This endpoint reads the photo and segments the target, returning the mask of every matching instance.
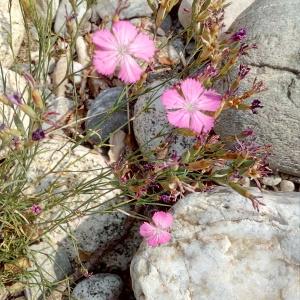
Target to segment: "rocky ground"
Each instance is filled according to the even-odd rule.
[[[170,244],[156,248],[147,247],[138,234],[139,223],[126,215],[126,205],[122,211],[99,215],[95,204],[111,205],[120,199],[120,192],[111,188],[112,178],[108,176],[97,184],[98,196],[86,207],[91,213],[87,216],[79,216],[46,235],[41,242],[32,245],[31,270],[33,275],[26,286],[11,286],[0,290],[0,299],[42,299],[44,279],[51,283],[61,281],[46,299],[108,300],[117,299],[157,300],[182,299],[276,299],[299,300],[300,192],[300,56],[299,0],[278,1],[256,0],[240,0],[225,9],[225,30],[234,31],[242,27],[247,28],[247,43],[254,42],[258,46],[252,55],[243,58],[253,71],[240,88],[244,90],[255,77],[262,79],[268,88],[260,94],[264,106],[256,116],[250,113],[224,113],[218,121],[215,131],[221,136],[234,135],[246,128],[253,127],[258,144],[272,144],[271,168],[274,174],[262,179],[262,191],[253,190],[265,204],[259,213],[254,211],[251,205],[235,192],[219,186],[206,193],[193,193],[179,201],[171,210],[174,214],[173,239]],[[47,65],[47,76],[41,82],[44,93],[48,93],[47,108],[57,113],[49,117],[67,128],[59,129],[41,143],[43,151],[35,157],[27,172],[28,184],[24,193],[29,196],[38,191],[46,191],[56,182],[59,189],[51,189],[51,193],[63,195],[80,180],[88,180],[105,173],[123,148],[105,154],[92,148],[127,122],[127,112],[122,110],[113,113],[111,117],[99,124],[98,116],[111,108],[122,91],[122,83],[119,79],[88,74],[85,68],[90,64],[91,50],[90,34],[98,29],[100,24],[114,14],[118,4],[117,0],[98,0],[90,7],[86,1],[77,1],[76,18],[72,18],[75,12],[69,0],[36,0],[37,13],[43,18],[51,6],[53,33],[60,36]],[[38,37],[33,25],[30,29],[30,44],[27,36],[19,1],[12,0],[11,14],[5,1],[0,2],[0,59],[2,68],[0,86],[1,93],[16,90],[23,91],[26,84],[23,74],[29,71],[31,64],[39,65]],[[170,34],[189,25],[192,0],[184,0],[172,10],[158,30],[156,45],[166,45],[159,53],[155,63],[161,67],[161,72],[149,73],[148,87],[157,86],[172,68],[182,69],[190,54],[182,36],[168,42]],[[132,110],[137,117],[133,119],[133,130],[137,143],[141,148],[158,146],[160,139],[152,139],[163,130],[169,131],[168,122],[159,98],[163,90],[159,87],[137,98]],[[128,0],[128,7],[121,11],[120,18],[128,20],[151,32],[155,26],[152,12],[146,0]],[[66,205],[70,211],[86,204],[89,194],[84,192],[68,198]],[[69,38],[66,16],[71,20],[71,27],[79,32],[75,39],[75,53],[71,58],[67,51]],[[179,136],[172,147],[180,155],[191,142],[190,138]],[[0,123],[13,123],[13,109],[1,107]],[[93,271],[85,276],[77,276],[80,265],[78,257],[84,262],[89,262]],[[59,206],[41,217],[45,221],[64,216]],[[75,148],[67,137],[88,134],[84,144]],[[128,130],[125,125],[114,138],[123,141]],[[25,129],[29,126],[29,119],[24,113],[21,117]],[[255,184],[245,177],[242,185],[249,187]],[[147,111],[142,110],[150,98],[155,98]],[[26,47],[31,47],[33,51],[29,62]],[[73,275],[73,282],[63,281],[66,275]],[[74,74],[64,79],[70,65]],[[74,120],[88,116],[78,124]],[[75,92],[84,96],[74,99]],[[42,129],[47,130],[50,125],[45,123]],[[7,41],[10,35],[12,51]],[[7,34],[11,22],[11,35]],[[221,93],[223,86],[216,87]]]

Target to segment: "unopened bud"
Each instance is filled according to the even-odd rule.
[[[41,110],[44,108],[43,100],[42,99],[39,91],[35,89],[32,92],[32,99],[36,107]]]

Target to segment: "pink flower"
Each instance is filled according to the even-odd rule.
[[[42,208],[37,204],[33,204],[31,208],[31,212],[36,215],[40,214],[42,212]]]
[[[189,78],[185,80],[178,86],[169,89],[164,92],[162,96],[162,102],[167,110],[167,116],[170,123],[177,127],[190,129],[198,133],[204,132],[206,133],[210,131],[214,124],[214,118],[206,113],[209,112],[215,112],[220,107],[221,101],[221,95],[213,90],[205,90],[201,83],[194,79]]]
[[[136,59],[143,61],[149,62],[154,55],[155,49],[154,42],[145,34],[138,32],[136,27],[127,21],[118,21],[113,24],[112,31],[105,29],[97,31],[93,36],[93,41],[96,46],[96,50],[94,55],[93,62],[96,69],[100,74],[107,75],[113,75],[116,70],[118,73],[118,77],[126,83],[133,83],[139,80],[142,74],[142,70]]]
[[[169,242],[171,238],[171,235],[169,231],[168,231],[171,226],[173,221],[173,216],[169,213],[167,213],[160,211],[155,213],[154,214],[152,218],[153,223],[144,222],[140,227],[140,234],[145,238],[148,245],[153,247],[157,246],[161,244],[165,244]]]

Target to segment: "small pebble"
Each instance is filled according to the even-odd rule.
[[[250,179],[247,177],[243,177],[240,181],[241,185],[245,187],[250,187]]]
[[[73,291],[71,299],[78,300],[108,300],[119,299],[119,297],[123,288],[123,283],[121,278],[117,275],[103,273],[105,274],[97,274],[85,279],[77,284]]]
[[[282,179],[278,176],[267,176],[269,177],[265,177],[262,179],[262,183],[266,185],[267,186],[272,186],[272,187],[276,186],[280,183]]]
[[[85,67],[81,64],[75,61],[73,61],[72,70],[69,71],[72,73],[72,81],[76,84],[80,84],[82,79],[82,72],[84,68]]]
[[[178,53],[173,45],[168,45],[168,54],[171,61],[175,64],[179,64],[180,62],[180,57]]]
[[[295,190],[295,186],[293,182],[288,180],[282,180],[280,184],[280,191],[285,192],[293,192]]]

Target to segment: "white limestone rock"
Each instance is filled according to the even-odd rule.
[[[2,67],[9,68],[12,64],[19,51],[21,45],[24,37],[25,32],[25,28],[21,9],[19,0],[14,0],[10,1],[2,0],[0,3],[0,10],[1,14],[0,23],[0,60]]]
[[[55,225],[55,220],[68,219],[51,231],[51,238],[56,241],[62,250],[67,252],[69,258],[72,262],[79,255],[79,251],[92,254],[97,249],[100,251],[105,248],[110,241],[120,238],[124,233],[124,223],[126,218],[124,214],[118,213],[104,213],[105,210],[118,200],[118,192],[109,184],[112,179],[110,171],[104,159],[100,154],[96,153],[85,147],[76,145],[65,139],[56,137],[52,139],[47,139],[40,143],[38,150],[27,172],[27,179],[28,183],[24,189],[25,194],[31,196],[48,191],[52,197],[57,197],[57,206],[42,212],[40,216],[42,220],[47,220]]]
[[[172,232],[173,239],[169,244],[155,248],[150,247],[143,243],[131,263],[131,274],[135,296],[140,300],[180,300],[184,299],[223,300],[242,299],[246,300],[261,299],[274,299],[295,300],[300,298],[299,281],[299,272],[300,256],[298,251],[300,244],[300,233],[299,229],[300,221],[300,198],[298,193],[280,193],[264,192],[262,201],[267,205],[262,207],[260,213],[256,212],[249,201],[228,188],[219,187],[210,192],[204,193],[194,193],[181,200],[173,207],[174,221]]]
[[[147,0],[127,0],[126,3],[126,8],[121,10],[120,15],[119,15],[121,19],[130,19],[135,17],[150,16],[151,16],[152,12],[152,11],[148,4]],[[119,2],[118,0],[97,0],[97,4],[95,8],[98,14],[102,19],[107,18],[111,18],[115,13],[118,6]]]
[[[43,18],[45,20],[47,17],[51,19],[49,20],[53,20],[56,14],[59,4],[59,0],[36,0],[36,9],[39,17]]]
[[[66,253],[60,249],[58,253],[58,247],[55,241],[48,240],[44,239],[41,243],[30,246],[29,257],[31,262],[31,266],[28,270],[31,275],[26,282],[26,288],[25,292],[27,300],[34,300],[38,299],[40,295],[46,294],[47,288],[45,282],[51,283],[56,282],[63,279],[63,278],[71,273],[72,269]]]
[[[3,72],[4,73],[0,72],[0,95],[3,94],[7,96],[14,94],[18,94],[23,95],[24,102],[28,102],[28,93],[26,87],[26,83],[25,79],[15,72],[7,69],[3,68]],[[28,130],[30,118],[17,108],[13,109],[9,106],[1,103],[0,106],[0,125],[3,124],[7,127],[16,128],[16,123],[15,125],[14,118],[15,114],[17,114],[19,118],[22,123],[25,130]]]
[[[280,184],[280,191],[285,192],[293,192],[295,189],[295,185],[292,181],[288,180],[282,180]],[[300,195],[299,196],[300,198]]]
[[[86,1],[76,0],[75,3],[75,11],[73,8],[71,4],[70,0],[61,0],[60,4],[57,11],[55,19],[54,28],[55,33],[59,34],[63,36],[67,33],[67,29],[66,25],[67,19],[68,19],[72,20],[73,30],[76,30],[76,25],[77,23],[81,25],[82,27],[87,20],[88,19],[84,18],[84,17],[87,11],[87,3]],[[76,22],[75,20],[76,17]]]

